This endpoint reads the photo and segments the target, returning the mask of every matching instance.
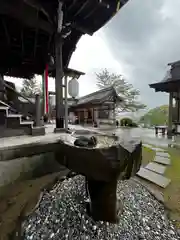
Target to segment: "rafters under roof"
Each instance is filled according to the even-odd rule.
[[[55,57],[54,43],[54,39],[57,26],[56,25],[58,0],[20,0],[16,1],[8,0],[0,0],[0,50],[1,54],[0,63],[0,73],[10,76],[28,78],[32,78],[34,74],[42,74],[50,55]],[[114,14],[129,0],[121,0],[119,5],[119,0],[63,0],[64,3],[63,8],[64,12],[63,31],[70,31],[70,35],[64,40],[63,49],[63,64],[65,69],[67,67],[71,56],[76,47],[76,45],[82,35],[86,33],[91,35],[101,27],[114,16]]]

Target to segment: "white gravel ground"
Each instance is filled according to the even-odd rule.
[[[120,217],[120,221],[119,224],[111,224],[103,222],[95,222],[87,215],[85,205],[85,182],[83,176],[78,175],[65,181],[52,189],[52,191],[45,193],[39,207],[22,225],[24,239],[40,240],[38,239],[49,239],[58,240],[62,239],[81,240],[103,240],[107,239],[116,240],[138,240],[142,239],[147,240],[175,240],[180,239],[176,230],[172,224],[168,219],[165,213],[164,207],[144,188],[140,185],[132,180],[124,181],[119,181],[117,193],[118,197],[120,197],[124,205],[124,210]]]

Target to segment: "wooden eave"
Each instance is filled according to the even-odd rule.
[[[55,57],[55,51],[54,40],[57,27],[57,14],[58,0],[20,0],[16,1],[8,0],[0,0],[0,25],[1,29],[0,38],[0,50],[1,54],[0,63],[0,73],[9,76],[23,78],[32,78],[36,74],[42,74],[48,59],[49,55]],[[76,47],[76,45],[80,38],[84,34],[89,34],[91,35],[99,29],[116,14],[116,12],[128,2],[128,0],[120,0],[120,6],[118,0],[109,1],[111,0],[63,0],[63,5],[64,15],[63,26],[67,27],[68,24],[71,31],[69,36],[64,40],[63,47],[63,64],[65,69],[68,65],[72,54]]]
[[[156,89],[154,90],[157,92],[175,92],[179,91],[180,87],[180,79],[178,80],[163,82],[159,82],[151,84],[149,84],[150,88]]]

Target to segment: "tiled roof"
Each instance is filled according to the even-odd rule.
[[[120,102],[123,101],[123,98],[118,95],[116,91],[113,87],[108,87],[87,95],[82,97],[78,99],[77,100],[77,104],[73,105],[75,106],[82,105],[90,103],[95,104],[102,103],[108,101],[113,101],[113,98],[117,98],[115,99]]]
[[[155,89],[157,91],[163,91],[168,92],[173,91],[175,90],[176,92],[178,86],[180,85],[180,61],[175,61],[177,62],[170,63],[167,65],[171,67],[170,68],[166,73],[165,77],[160,81],[155,83],[149,84],[150,87]]]

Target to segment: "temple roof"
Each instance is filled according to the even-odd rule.
[[[55,35],[57,27],[57,18],[58,0],[20,0],[16,1],[8,0],[0,0],[0,50],[1,54],[0,63],[0,73],[5,75],[22,78],[32,78],[34,74],[42,74],[46,64],[51,56],[55,58]],[[128,0],[66,0],[62,0],[63,4],[63,32],[66,36],[63,43],[63,64],[65,69],[68,66],[70,58],[76,47],[76,45],[82,35],[87,34],[91,35],[98,30],[115,15],[118,10],[126,4]]]
[[[173,62],[167,64],[172,67],[179,66],[180,66],[180,60]]]
[[[158,91],[165,92],[175,92],[179,91],[180,87],[180,61],[176,61],[176,62],[169,63],[168,66],[170,66],[170,69],[167,71],[165,76],[162,81],[156,83],[150,84],[149,83],[150,88],[154,88],[157,93]]]
[[[116,91],[113,87],[108,87],[92,93],[77,99],[76,102],[76,104],[73,104],[72,107],[81,107],[85,105],[91,105],[108,104],[115,102],[113,101],[119,102],[123,102],[123,98],[118,95]]]

